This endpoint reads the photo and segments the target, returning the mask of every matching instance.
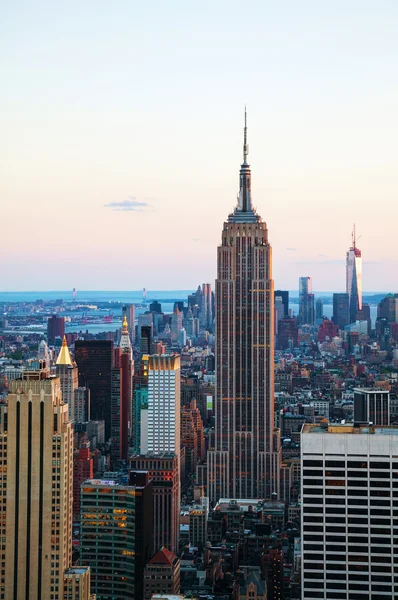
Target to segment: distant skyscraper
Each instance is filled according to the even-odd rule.
[[[174,311],[171,318],[171,332],[173,341],[178,341],[179,337],[180,330],[182,329],[183,313],[179,310],[178,306],[175,306]]]
[[[311,277],[300,277],[299,282],[299,320],[301,325],[314,325],[315,321],[315,313],[314,296],[312,292],[312,281]]]
[[[394,323],[398,322],[398,294],[389,294],[378,303],[377,316],[380,320],[380,318],[386,319],[388,323]]]
[[[298,347],[298,328],[296,318],[292,317],[288,317],[283,319],[279,322],[278,334],[277,339],[277,346],[279,350],[285,350],[292,349]]]
[[[352,244],[346,256],[346,290],[349,296],[349,322],[352,323],[356,322],[357,311],[362,309],[362,259],[361,252],[356,245],[356,230],[354,225],[352,237]]]
[[[344,330],[344,328],[349,322],[349,293],[333,293],[333,315],[332,319],[335,324],[340,328],[338,329]]]
[[[53,346],[55,343],[55,338],[63,338],[65,334],[65,321],[64,317],[59,317],[56,315],[54,315],[48,319],[47,326],[47,340],[49,345]]]
[[[75,415],[75,392],[78,387],[78,371],[76,365],[72,362],[65,336],[64,335],[61,349],[58,355],[56,363],[56,373],[60,380],[63,400],[68,406],[69,420],[74,421]]]
[[[272,256],[267,227],[253,207],[251,195],[251,173],[247,158],[248,153],[246,119],[245,115],[243,162],[240,171],[240,188],[237,207],[224,224],[221,244],[218,248],[216,291],[216,397],[215,401],[216,425],[214,445],[208,456],[208,493],[212,500],[223,498],[261,498],[270,497],[271,493],[278,490],[280,457],[278,437],[274,430],[274,293],[272,275]]]
[[[279,316],[279,318],[282,318],[289,317],[289,291],[283,290],[275,290],[274,295],[275,302],[279,297],[284,307],[284,314]]]
[[[212,292],[210,283],[202,283],[202,291],[201,300],[202,304],[199,319],[200,317],[201,326],[206,329],[211,330],[213,325],[212,302]]]
[[[127,319],[128,325],[128,329],[130,336],[131,342],[134,346],[135,340],[135,306],[134,304],[130,304],[123,307],[123,311],[124,311]]]
[[[316,319],[318,321],[322,321],[323,317],[323,302],[322,298],[317,298],[315,305]]]
[[[95,421],[105,420],[105,434],[106,442],[111,436],[111,375],[113,363],[113,342],[106,340],[76,340],[75,345],[75,358],[78,368],[79,387],[88,387],[90,390],[90,405],[91,419]]]
[[[132,351],[128,329],[128,322],[125,316],[123,323],[120,343],[121,355],[121,375],[120,418],[120,459],[127,461],[129,433],[131,433],[133,425],[133,395],[132,380],[134,372],[134,363],[132,359]]]
[[[64,597],[64,572],[71,566],[72,544],[72,511],[73,427],[68,418],[68,406],[62,400],[60,380],[56,378],[48,378],[45,370],[25,372],[24,379],[11,381],[7,405],[0,405],[0,443],[1,447],[0,466],[2,477],[0,513],[2,538],[0,595],[3,599],[24,600],[47,600]]]

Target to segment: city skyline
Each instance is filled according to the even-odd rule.
[[[177,0],[166,8],[159,3],[156,10],[124,4],[116,7],[70,4],[64,10],[45,1],[37,8],[9,5],[0,26],[3,54],[9,60],[1,67],[6,89],[0,100],[2,126],[0,204],[12,226],[2,232],[2,288],[20,290],[20,270],[26,271],[26,258],[42,267],[25,274],[26,289],[105,288],[118,289],[121,282],[129,282],[128,288],[193,288],[197,280],[214,281],[216,268],[213,252],[224,215],[232,210],[236,183],[230,176],[240,152],[240,123],[242,108],[247,101],[256,176],[252,184],[258,211],[269,219],[274,252],[274,280],[280,289],[295,289],[298,277],[309,274],[318,290],[344,290],[344,259],[353,221],[357,223],[364,259],[364,290],[388,290],[389,274],[397,267],[393,224],[398,213],[395,140],[398,132],[396,91],[391,78],[398,43],[394,32],[398,6],[385,2],[383,12],[369,2],[361,4],[361,12],[342,4],[321,7],[309,1],[304,7],[290,3],[288,11],[253,1],[253,10],[242,11],[238,2],[204,7],[198,13]],[[178,269],[170,270],[166,248],[175,247],[176,239],[181,250]],[[236,75],[244,67],[245,86],[237,85]],[[238,34],[242,26],[251,33],[249,42]],[[200,256],[195,272],[189,267]]]

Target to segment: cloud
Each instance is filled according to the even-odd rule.
[[[146,200],[142,201],[137,200],[136,197],[130,196],[127,200],[115,202],[111,202],[103,206],[107,208],[111,208],[114,211],[125,211],[142,212],[150,208],[150,204]]]
[[[192,238],[192,241],[195,242],[201,241],[201,238]]]
[[[289,251],[295,251],[298,249],[291,247],[287,247],[286,250]]]
[[[312,259],[314,260],[304,260],[296,261],[296,264],[301,265],[345,265],[346,261],[342,259],[338,259],[322,260]]]

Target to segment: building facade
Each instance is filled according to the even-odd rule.
[[[349,304],[350,306],[349,293],[333,293],[333,315],[332,319],[335,324],[342,330],[349,324],[350,317]]]
[[[144,566],[150,556],[152,537],[153,512],[152,486],[148,481],[147,474],[141,472],[135,480],[131,472],[129,485],[124,485],[115,480],[87,480],[81,486],[81,562],[83,566],[89,566],[91,571],[91,591],[97,595],[97,600],[116,598],[120,600],[143,600],[143,576]]]
[[[0,469],[2,474],[1,533],[5,542],[1,547],[1,573],[0,598],[18,600],[54,600],[63,598],[65,570],[71,566],[72,546],[73,427],[68,418],[68,406],[63,402],[59,378],[48,378],[45,370],[31,372],[25,371],[23,380],[11,381],[7,405],[0,405],[0,444],[1,448]]]
[[[67,344],[65,335],[64,335],[61,348],[56,361],[56,374],[60,379],[63,402],[68,405],[68,410],[69,420],[73,421],[75,417],[75,392],[78,387],[78,373],[76,365],[72,361]]]
[[[305,424],[301,436],[302,481],[301,486],[302,508],[302,587],[304,600],[323,599],[358,600],[398,598],[398,573],[396,557],[398,553],[397,519],[396,508],[398,497],[398,429],[393,427],[355,427],[351,425],[326,425],[321,426]]]
[[[279,464],[278,441],[274,429],[274,293],[272,275],[272,253],[268,238],[267,226],[252,206],[250,167],[247,162],[247,130],[245,122],[244,155],[240,171],[240,189],[237,207],[224,224],[221,243],[217,255],[216,303],[216,366],[215,437],[212,448],[208,455],[208,493],[212,501],[221,497],[246,498],[265,497],[278,488],[279,476]]]

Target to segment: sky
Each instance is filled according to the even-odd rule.
[[[244,104],[248,111],[249,160],[252,170],[252,191],[255,207],[267,224],[273,251],[273,276],[277,289],[297,289],[299,276],[312,276],[314,291],[345,289],[345,256],[355,221],[363,257],[363,283],[365,291],[397,291],[398,263],[397,236],[398,198],[398,3],[394,0],[281,1],[255,0],[167,0],[136,1],[71,0],[67,2],[7,0],[0,6],[0,290],[126,289],[194,289],[199,282],[215,281],[217,249],[223,224],[236,202],[239,168],[242,158]]]

